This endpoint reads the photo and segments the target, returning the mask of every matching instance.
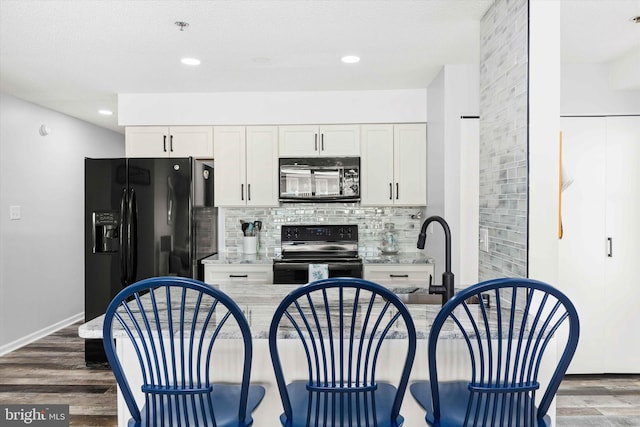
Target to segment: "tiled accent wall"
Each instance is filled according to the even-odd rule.
[[[224,208],[225,226],[225,252],[241,252],[242,236],[240,220],[251,222],[258,220],[263,221],[263,227],[259,237],[260,247],[258,252],[272,255],[275,248],[280,248],[280,241],[281,225],[286,224],[357,224],[359,233],[359,249],[362,254],[377,255],[384,228],[386,223],[394,223],[400,251],[417,251],[416,247],[419,231],[423,221],[424,207],[364,207],[351,203],[327,203],[323,204],[288,204],[272,208]]]
[[[528,101],[527,97],[528,65],[528,0],[497,0],[481,21],[480,58],[480,201],[479,227],[489,229],[489,251],[479,253],[479,280],[485,280],[498,277],[527,277],[527,201],[528,195],[527,152],[528,137],[527,124]]]

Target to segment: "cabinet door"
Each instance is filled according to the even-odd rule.
[[[170,140],[168,127],[143,126],[145,127],[126,127],[125,132],[125,157],[169,157],[169,148]]]
[[[279,185],[278,176],[278,128],[274,126],[257,126],[246,128],[246,161],[247,193],[247,205],[258,206],[277,206]]]
[[[169,128],[169,149],[170,157],[184,157],[213,158],[213,144],[212,127],[208,126],[179,126]]]
[[[360,153],[360,127],[357,125],[325,125],[320,127],[319,156],[358,156]]]
[[[361,149],[361,204],[381,206],[393,204],[393,182],[394,178],[393,169],[393,159],[394,151],[393,136],[394,134],[393,125],[379,124],[381,125],[363,125],[361,129],[362,134]]]
[[[246,184],[245,127],[237,126],[216,126],[214,129],[214,174],[215,178],[214,185],[214,197],[216,206],[242,206],[246,205]]]
[[[394,204],[409,206],[422,206],[426,205],[427,154],[426,124],[402,124],[394,126],[394,177]]]
[[[364,265],[364,279],[372,281],[381,284],[389,288],[417,287],[422,288],[427,288],[433,279],[434,270],[434,266],[430,264],[400,264],[386,265],[374,264],[374,265]]]
[[[243,284],[272,284],[273,280],[272,267],[271,263],[267,265],[259,264],[219,264],[207,264],[205,267],[205,282],[212,285]]]
[[[279,157],[304,157],[317,156],[319,151],[319,126],[279,126]]]

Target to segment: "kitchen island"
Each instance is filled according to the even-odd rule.
[[[282,411],[282,407],[275,380],[268,347],[268,331],[273,313],[283,297],[298,286],[294,285],[219,285],[220,289],[236,301],[243,311],[250,325],[253,341],[254,351],[251,375],[251,382],[261,384],[266,388],[266,396],[254,413],[254,427],[271,427],[279,425],[278,418]],[[441,306],[437,304],[408,304],[407,306],[416,326],[418,343],[415,361],[412,369],[410,381],[428,379],[427,358],[427,338],[433,320]],[[441,378],[456,378],[464,374],[468,369],[463,358],[459,357],[464,342],[455,333],[445,336],[438,350],[458,361],[450,371],[440,373]],[[224,367],[216,370],[215,379],[219,381],[239,381],[230,374],[237,372],[242,349],[240,340],[228,337],[223,344],[225,350]],[[405,427],[424,426],[424,412],[414,400],[407,390],[401,412],[405,419]],[[295,362],[295,350],[297,341],[283,336],[280,346],[283,366],[296,366],[295,375],[302,379],[305,375],[306,365]],[[378,379],[395,382],[399,377],[400,365],[394,361],[395,352],[387,351],[380,356]],[[84,338],[102,338],[103,315],[79,327],[79,335]],[[123,365],[128,372],[135,372],[137,363],[134,352],[126,345],[120,345],[118,335],[116,330],[117,351],[123,360]],[[119,394],[118,401],[118,426],[126,426],[129,415],[123,400]],[[543,380],[549,377],[553,362],[542,364],[546,370],[542,376]],[[395,348],[406,345],[406,341],[399,334]],[[547,356],[555,362],[555,352],[551,351]],[[139,389],[140,384],[133,384],[133,390]],[[555,406],[550,413],[555,420]],[[142,399],[141,391],[137,398]]]

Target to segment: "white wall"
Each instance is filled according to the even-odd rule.
[[[402,90],[292,92],[229,92],[207,93],[141,94],[118,94],[118,115],[119,125],[237,125],[363,123],[426,122],[426,89]]]
[[[610,81],[611,77],[608,64],[561,64],[561,89],[560,110],[562,115],[615,115],[640,114],[640,90],[614,90],[615,82]]]
[[[445,202],[445,182],[444,178],[445,162],[445,70],[444,67],[428,87],[427,105],[429,120],[427,127],[427,200],[426,217],[437,215],[446,219],[444,210]],[[428,228],[424,251],[435,260],[435,270],[434,285],[440,285],[445,261],[445,255],[444,251],[445,241],[442,230],[435,231],[436,223]]]
[[[462,207],[466,202],[462,200],[464,192],[463,185],[467,184],[468,170],[463,170],[463,151],[466,147],[461,137],[461,116],[477,116],[479,112],[479,75],[480,71],[478,65],[446,65],[445,70],[445,164],[444,179],[446,186],[444,217],[449,223],[452,234],[452,268],[457,274],[456,285],[465,286],[473,284],[466,273],[472,261],[462,256],[464,249],[470,246],[474,248],[477,257],[477,246],[478,234],[469,235],[464,232],[464,224],[470,221],[478,222],[478,199],[472,202],[475,212],[465,212]],[[473,155],[477,161],[479,154],[479,150],[474,153],[465,152],[465,155]],[[462,274],[462,263],[466,264],[465,274]],[[470,267],[477,272],[478,267],[477,263]],[[477,183],[478,173],[471,179]]]
[[[469,241],[477,243],[477,235],[470,236],[462,232],[462,223],[471,219],[462,209],[464,175],[462,169],[461,116],[477,116],[479,107],[479,70],[477,65],[446,65],[428,88],[428,145],[427,160],[428,164],[427,191],[427,216],[436,215],[442,216],[450,226],[452,241],[452,270],[456,278],[456,286],[471,284],[467,275],[463,276],[466,283],[460,282],[461,262],[468,262],[461,257],[463,247],[467,247]],[[428,230],[425,252],[434,258],[436,262],[435,284],[440,284],[445,261],[444,250],[445,244],[444,235],[438,224],[434,224],[432,233]],[[477,181],[477,175],[473,178]]]
[[[558,281],[558,206],[559,174],[560,87],[560,49],[558,41],[560,37],[560,2],[556,0],[537,0],[530,2],[529,95],[529,227],[528,276],[532,278],[556,285]]]
[[[0,354],[10,351],[72,320],[80,320],[84,307],[84,214],[84,157],[111,157],[124,155],[124,136],[4,94],[0,94]],[[9,206],[21,206],[21,220],[9,220]],[[41,124],[47,124],[51,130],[49,136],[42,136],[38,133]]]

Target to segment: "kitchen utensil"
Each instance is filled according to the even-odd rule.
[[[244,236],[248,236],[247,231],[249,227],[249,223],[242,221],[241,226],[242,231]]]
[[[256,221],[254,221],[254,228],[256,228],[258,232],[260,232],[262,228],[262,221],[258,220]]]

